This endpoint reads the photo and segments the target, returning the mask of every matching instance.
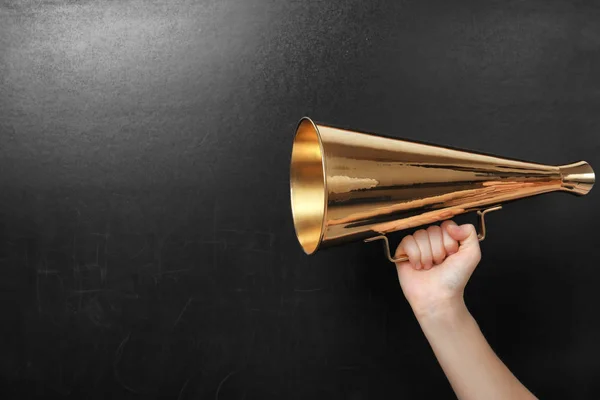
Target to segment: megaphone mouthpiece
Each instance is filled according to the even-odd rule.
[[[585,195],[590,192],[595,182],[595,173],[591,166],[586,161],[581,161],[576,163],[560,166],[559,168],[562,178],[562,185],[563,189],[572,193],[579,195]]]

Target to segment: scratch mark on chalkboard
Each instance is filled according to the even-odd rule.
[[[207,139],[210,135],[210,130],[209,133],[208,131],[200,141],[196,147],[197,148],[203,147],[202,146]]]
[[[164,271],[157,274],[158,275],[177,274],[175,273],[186,272],[192,270],[192,268],[186,268],[188,269],[170,270]]]
[[[341,366],[337,369],[342,370],[351,370],[351,371],[355,370],[359,370],[360,368],[357,366]]]
[[[135,255],[130,258],[130,259],[134,259],[138,257],[146,250],[148,246],[147,241],[142,248],[142,249],[138,251]]]
[[[36,273],[36,299],[38,311],[38,314],[40,314],[40,316],[42,311],[41,308],[40,294],[39,283],[39,271],[37,275]]]
[[[117,295],[122,298],[133,299],[139,299],[140,295],[137,293],[129,293],[122,291],[114,289],[108,289],[88,289],[70,290],[68,297],[77,296],[82,299],[84,295],[92,295],[96,294],[109,293]]]
[[[249,230],[229,229],[221,229],[218,231],[222,232],[226,232],[250,235],[262,235],[267,236],[271,239],[274,239],[275,235],[271,232],[266,231],[254,230]]]
[[[223,241],[221,240],[194,240],[190,241],[186,241],[183,246],[185,247],[191,244],[214,244],[223,245],[227,244]]]
[[[109,226],[107,226],[107,235],[105,239],[104,258],[104,269],[102,270],[101,279],[101,283],[106,285],[108,266],[108,244],[109,230]]]
[[[105,239],[105,240],[110,236],[108,232],[106,233],[95,232],[91,232],[90,235],[95,236],[99,236]]]
[[[119,375],[118,369],[118,365],[121,359],[123,352],[123,348],[130,338],[131,330],[119,345],[115,353],[115,359],[113,363],[113,370],[116,381],[127,390],[135,394],[139,393],[124,383],[121,379]]]
[[[159,280],[165,276],[172,275],[171,279],[177,282],[179,277],[176,275],[179,273],[190,271],[193,269],[191,267],[186,269],[172,270],[162,271],[154,273],[147,272],[147,275],[154,281],[155,285],[158,285]],[[147,269],[152,267],[156,264],[152,263],[148,263],[139,269]]]
[[[252,230],[228,229],[220,229],[219,232],[234,233],[243,236],[245,239],[249,237],[251,238],[245,247],[240,250],[257,253],[264,254],[273,254],[273,245],[275,241],[275,236],[272,232],[268,231]],[[257,243],[251,244],[259,238],[265,244],[264,249],[254,248]]]
[[[215,396],[215,400],[218,400],[220,391],[223,385],[236,371],[232,371],[219,383]]]
[[[177,400],[181,400],[183,394],[185,389],[186,388],[188,384],[190,379],[188,378],[183,385],[178,396]]]
[[[46,277],[50,275],[59,275],[59,272],[56,270],[51,270],[45,269],[44,271],[40,270],[39,269],[38,274],[42,274],[46,276]]]
[[[96,293],[109,292],[116,291],[113,289],[85,289],[81,290],[75,290],[71,291],[71,293],[76,294],[83,294]]]
[[[77,221],[73,235],[73,246],[72,257],[74,268],[77,264],[76,254],[77,238],[77,231],[79,223],[80,212],[77,210],[79,217],[78,215]]]
[[[184,306],[174,324],[174,329],[179,322],[185,312],[187,308],[190,304],[193,298],[194,297],[190,297]]]
[[[100,278],[101,284],[105,284],[107,277],[107,271],[108,249],[108,239],[110,236],[110,228],[108,225],[105,233],[90,233],[93,235],[102,237],[104,240],[104,265],[100,267],[99,258],[99,251],[100,243],[97,244],[96,255],[96,263],[100,269]]]
[[[73,277],[74,285],[81,289],[82,287],[81,270],[77,258],[77,232],[79,228],[81,216],[81,211],[76,207],[77,216],[75,228],[73,234],[73,247],[72,251],[73,269]],[[83,298],[81,294],[78,300],[78,310],[81,310]],[[68,307],[66,301],[65,303],[65,307]]]
[[[81,289],[83,287],[81,275],[81,270],[78,263],[75,263],[73,271],[75,285]],[[83,296],[80,293],[78,301],[78,310],[80,311],[82,307]]]
[[[81,265],[82,268],[86,270],[91,270],[96,268],[100,268],[100,266],[95,262],[91,262],[89,263],[85,263]]]
[[[325,289],[323,288],[314,288],[312,289],[294,289],[295,292],[315,292],[320,291]]]
[[[254,249],[250,248],[252,249],[246,249],[246,251],[251,252],[263,254],[273,254],[273,251],[270,249],[268,250]]]
[[[39,275],[43,275],[47,278],[50,276],[54,276],[58,279],[60,287],[64,292],[64,281],[59,272],[59,271],[55,270],[51,270],[47,269],[47,264],[45,270],[38,270],[37,273]],[[36,278],[39,279],[39,278],[40,277]]]
[[[76,255],[76,233],[74,233],[73,238],[73,251],[72,255],[73,263],[73,276],[76,281],[77,279],[77,274],[79,271],[79,267]]]
[[[217,219],[218,203],[217,198],[215,198],[215,200],[213,210],[213,240],[217,240],[217,227],[218,223]],[[217,246],[213,246],[213,265],[215,268],[218,267],[218,251]],[[226,242],[225,245],[226,247]]]

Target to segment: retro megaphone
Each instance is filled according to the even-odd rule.
[[[293,144],[290,173],[291,205],[296,235],[305,253],[312,254],[320,248],[361,239],[366,241],[383,240],[388,259],[393,262],[406,261],[408,257],[391,258],[386,234],[392,232],[445,220],[466,212],[477,211],[480,218],[479,240],[485,237],[485,213],[501,209],[501,204],[518,199],[555,191],[564,191],[583,196],[590,191],[595,181],[594,169],[585,161],[559,166],[544,165],[361,133],[316,124],[308,118],[303,118],[298,125]]]

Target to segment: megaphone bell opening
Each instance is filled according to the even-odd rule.
[[[312,254],[317,250],[324,234],[324,222],[326,210],[326,183],[325,164],[323,147],[318,129],[309,118],[303,118],[299,123],[294,140],[291,159],[290,174],[291,205],[294,225],[297,237],[305,253]]]

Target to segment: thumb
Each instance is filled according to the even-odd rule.
[[[456,225],[447,225],[447,231],[451,238],[457,241],[462,245],[469,245],[477,243],[478,245],[478,237],[475,228],[472,224],[465,224],[460,226]]]

